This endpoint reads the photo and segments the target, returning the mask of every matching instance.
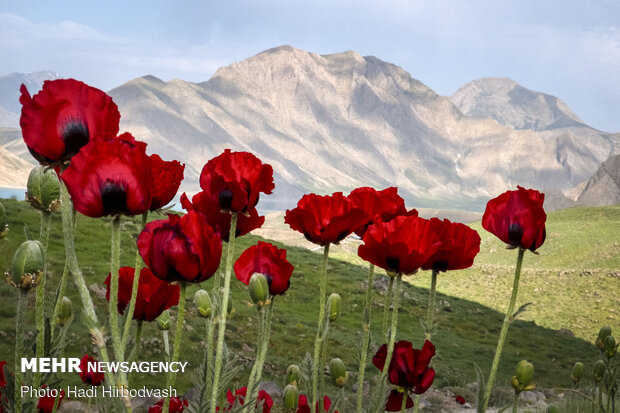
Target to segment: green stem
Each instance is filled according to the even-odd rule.
[[[517,413],[518,407],[519,393],[515,392],[514,400],[512,410],[513,413]]]
[[[415,398],[414,407],[414,413],[418,413],[419,409],[420,402],[421,398],[421,395],[417,394],[416,394]]]
[[[392,293],[394,284],[394,277],[389,277],[389,283],[388,290],[385,297],[385,301],[382,326],[383,337],[383,341],[386,342],[388,341],[388,331],[389,309],[392,297]]]
[[[523,248],[519,248],[517,260],[514,277],[512,292],[509,304],[502,327],[491,369],[488,382],[486,387],[483,407],[482,411],[486,411],[495,379],[501,355],[514,309],[517,297],[522,264],[525,251]]]
[[[166,330],[162,332],[164,344],[164,349],[166,356],[166,361],[170,361],[170,352],[169,335],[167,330]]]
[[[220,321],[218,329],[218,336],[215,360],[215,365],[212,390],[210,411],[215,413],[217,402],[223,354],[227,315],[228,304],[230,292],[230,285],[232,269],[234,258],[234,249],[236,230],[237,218],[238,212],[232,212],[227,254],[227,258],[225,272],[224,287],[220,311]]]
[[[185,316],[186,292],[187,282],[181,281],[180,284],[180,293],[178,309],[177,320],[172,358],[171,362],[175,363],[178,362],[180,353],[181,341],[183,330],[183,324]],[[173,386],[176,379],[176,373],[172,372],[169,372],[167,378],[167,386]],[[169,397],[165,399],[163,413],[169,413],[169,405],[170,399]]]
[[[258,385],[261,379],[269,344],[271,328],[271,322],[273,313],[274,301],[273,297],[272,300],[266,312],[266,317],[264,325],[264,330],[262,347],[261,352],[259,356],[259,361],[255,381],[256,384],[251,393],[249,393],[251,397],[247,400],[257,400],[258,394]]]
[[[404,393],[403,391],[403,397],[401,405],[401,409],[400,412],[403,413],[404,413],[406,409],[406,405],[408,397],[406,390]]]
[[[131,352],[127,361],[131,363],[137,360],[138,352],[139,354],[141,335],[142,335],[143,321],[138,321],[137,324],[135,338],[135,342]],[[128,380],[128,386],[132,379],[132,374],[130,373]]]
[[[207,368],[208,368],[206,377],[210,383],[214,377],[212,377],[213,371],[213,345],[214,337],[215,323],[211,316],[208,320],[207,333]]]
[[[45,260],[44,271],[39,283],[36,288],[36,324],[37,328],[36,351],[36,358],[44,358],[45,336],[45,289],[47,274],[47,254],[51,220],[51,213],[46,211],[41,211],[41,215],[40,234],[39,239],[43,246]],[[34,375],[33,386],[38,389],[40,386],[41,374],[38,370]]]
[[[266,319],[266,310],[262,307],[258,307],[259,315],[258,334],[256,348],[256,355],[255,362],[251,371],[248,382],[247,389],[246,397],[249,401],[253,392],[257,374],[259,368],[260,360],[260,356],[262,352],[262,348],[264,344],[264,340]],[[247,412],[249,408],[247,404],[242,411]]]
[[[374,265],[370,263],[368,275],[368,282],[366,292],[365,308],[364,308],[362,329],[363,333],[362,348],[358,373],[358,390],[356,400],[356,412],[361,413],[362,411],[363,392],[362,392],[367,361],[368,349],[370,338],[371,316],[371,306],[373,285]]]
[[[22,413],[22,398],[20,392],[22,378],[20,362],[24,352],[23,337],[25,317],[27,302],[27,290],[19,288],[20,293],[17,308],[16,318],[15,339],[15,378],[14,391],[15,413]]]
[[[59,315],[60,307],[63,298],[65,294],[66,287],[69,271],[69,267],[68,262],[66,259],[58,290],[58,292],[54,306],[52,318],[51,319],[52,323],[55,323]],[[51,331],[52,341],[55,336],[55,326]]]
[[[400,289],[402,281],[402,274],[399,273],[396,277],[395,285],[393,293],[393,302],[392,300],[393,311],[391,323],[390,328],[390,333],[389,342],[387,346],[387,353],[383,368],[381,374],[381,381],[384,381],[387,375],[393,352],[397,329],[398,314],[400,297]]]
[[[431,340],[432,333],[434,321],[435,304],[438,273],[438,271],[433,268],[432,272],[431,287],[430,289],[429,300],[427,318],[425,336],[426,340]]]
[[[110,290],[108,308],[111,334],[116,361],[120,362],[124,361],[124,347],[122,346],[121,337],[119,329],[118,312],[118,289],[120,261],[120,246],[121,242],[120,223],[120,215],[115,215],[112,220],[111,233],[111,251],[110,272],[111,276],[110,281]],[[131,319],[134,314],[128,313],[126,318]]]
[[[143,261],[138,250],[137,249],[134,270],[134,276],[132,288],[132,293],[127,312],[127,316],[125,320],[121,342],[123,348],[125,348],[129,337],[131,327],[131,323],[136,304],[138,291],[140,274],[143,267]],[[142,214],[142,218],[140,230],[142,231],[145,227],[148,215],[148,210]]]
[[[311,406],[316,406],[317,400],[322,398],[322,395],[317,395],[318,385],[318,381],[320,358],[320,353],[322,345],[322,331],[325,320],[326,290],[327,267],[330,245],[329,243],[324,246],[323,263],[322,270],[319,276],[320,284],[319,307],[319,312],[317,333],[315,341],[313,363],[312,386],[312,402]]]

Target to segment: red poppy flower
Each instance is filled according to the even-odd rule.
[[[88,384],[94,386],[98,386],[102,384],[106,375],[102,372],[92,371],[87,364],[96,362],[97,360],[92,357],[88,355],[84,355],[81,360],[79,367],[81,371],[79,375],[83,383]]]
[[[185,165],[175,160],[171,161],[164,161],[158,154],[154,154],[149,157],[151,168],[151,201],[149,209],[152,211],[162,208],[172,200],[176,194],[183,178]]]
[[[236,390],[234,396],[231,390],[227,390],[227,397],[228,405],[223,411],[231,411],[237,402],[237,406],[244,405],[244,403],[247,391],[247,387],[243,387]],[[258,394],[256,406],[262,405],[262,413],[270,413],[271,409],[273,406],[273,400],[267,392],[260,390]]]
[[[169,413],[179,413],[183,412],[186,406],[188,406],[188,401],[184,399],[177,397],[171,397],[169,404]],[[163,411],[164,399],[160,399],[157,403],[150,407],[147,413],[162,413]]]
[[[337,244],[358,228],[366,223],[367,216],[363,209],[356,207],[352,200],[344,196],[341,192],[326,196],[321,196],[314,194],[305,195],[299,200],[296,208],[286,211],[285,222],[294,230],[301,232],[311,242],[323,246],[329,243]]]
[[[296,413],[311,413],[310,406],[309,406],[307,397],[304,395],[299,395],[298,406]],[[331,401],[328,396],[324,396],[324,411],[328,412],[331,407]],[[317,413],[319,407],[317,402],[315,406],[315,413]],[[338,413],[338,411],[334,412]]]
[[[91,140],[97,138],[107,139],[115,137],[118,132],[120,116],[117,106],[107,94],[100,90],[73,79],[61,79],[50,81],[45,81],[41,91],[32,97],[23,83],[20,89],[21,94],[20,101],[22,105],[20,124],[24,140],[32,156],[42,164],[51,164],[70,160],[84,146]]]
[[[439,250],[440,242],[438,235],[433,231],[429,220],[413,216],[399,216],[388,222],[379,221],[369,226],[363,238],[364,244],[359,246],[358,255],[363,259],[381,268],[394,273],[410,274],[414,273],[426,263],[429,258]]]
[[[70,165],[61,175],[72,198],[75,209],[79,212],[90,217],[98,217],[117,214],[134,215],[141,214],[148,210],[151,202],[150,191],[151,180],[149,159],[145,152],[146,144],[134,140],[132,136],[126,133],[113,140],[100,140],[92,141],[81,149],[78,155],[74,156]]]
[[[474,259],[480,250],[480,237],[476,231],[465,225],[460,223],[453,223],[446,219],[442,220],[435,218],[429,219],[432,230],[438,235],[440,242],[439,249],[423,264],[422,269],[439,271],[456,270],[468,268],[473,265]]]
[[[455,395],[455,400],[458,404],[463,405],[465,405],[466,401],[462,396],[458,395],[456,397]]]
[[[432,384],[435,374],[434,369],[428,367],[435,352],[434,346],[430,341],[426,340],[421,350],[413,349],[412,343],[407,341],[400,341],[395,343],[391,361],[388,367],[388,379],[391,384],[401,389],[412,391],[416,394],[421,394],[427,391]],[[372,359],[373,364],[382,371],[384,366],[387,355],[387,345],[383,344]]]
[[[403,398],[405,396],[407,397],[406,406],[407,409],[414,407],[414,401],[406,392],[402,392],[395,389],[391,390],[386,403],[385,410],[392,412],[400,412],[401,410]]]
[[[155,277],[165,281],[176,281],[201,282],[211,277],[219,267],[222,250],[222,243],[220,237],[211,226],[207,225],[200,214],[190,211],[182,217],[171,214],[165,219],[153,221],[147,224],[139,236],[137,243],[140,254]]]
[[[6,378],[4,373],[4,369],[7,363],[6,361],[0,361],[0,388],[5,388],[7,384]]]
[[[513,247],[520,247],[534,251],[544,244],[546,233],[546,214],[543,208],[544,195],[537,190],[527,189],[518,186],[516,191],[508,191],[489,201],[482,219],[482,227],[497,236],[500,240]]]
[[[51,396],[44,396],[39,398],[37,404],[36,408],[39,413],[52,413],[54,405],[56,398]],[[57,396],[59,399],[57,406],[59,408],[63,399],[65,395],[65,390],[58,390],[59,396]],[[42,388],[46,388],[47,386],[43,384]]]
[[[154,276],[149,268],[143,268],[140,272],[140,277],[133,319],[143,321],[153,321],[166,310],[178,304],[180,295],[180,289],[179,285],[169,283]],[[118,296],[118,313],[123,314],[131,299],[135,269],[131,267],[122,267],[119,271]],[[109,274],[105,281],[107,289],[105,298],[109,301],[111,275]]]
[[[252,246],[244,251],[234,264],[234,269],[237,279],[247,285],[248,285],[253,274],[258,273],[264,274],[269,285],[269,290],[271,295],[277,295],[284,294],[290,285],[290,278],[295,267],[289,263],[286,258],[287,249],[280,249],[269,243],[258,241],[257,245]]]
[[[220,210],[239,212],[246,212],[255,207],[258,202],[260,193],[271,194],[275,186],[273,179],[273,170],[271,166],[263,163],[253,154],[246,152],[232,152],[227,148],[222,154],[208,161],[203,168],[200,178],[200,187],[220,204]]]
[[[352,191],[348,196],[354,203],[359,208],[363,209],[367,215],[367,220],[361,227],[356,229],[355,233],[362,238],[368,226],[377,220],[388,221],[398,216],[407,214],[404,200],[398,195],[396,187],[390,187],[380,191],[370,187],[360,187]],[[417,210],[411,210],[415,212],[415,216],[417,216]]]
[[[185,193],[181,197],[181,206],[188,211],[195,211],[201,213],[208,224],[214,228],[220,235],[223,241],[228,242],[230,234],[231,214],[228,212],[222,212],[219,203],[212,198],[206,192],[202,191],[192,197],[191,203]],[[251,208],[243,214],[237,215],[236,232],[235,230],[236,238],[247,234],[253,230],[261,227],[265,221],[265,216],[259,216],[256,208]]]

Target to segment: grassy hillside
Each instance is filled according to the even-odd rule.
[[[597,208],[562,211],[549,215],[548,239],[538,255],[526,254],[520,303],[531,301],[535,303],[511,328],[499,372],[499,384],[507,384],[517,362],[524,357],[535,363],[537,382],[543,386],[568,385],[571,367],[576,360],[593,362],[598,351],[589,343],[601,324],[610,324],[617,331],[618,321],[620,246],[617,231],[620,227],[620,208]],[[478,363],[484,371],[488,371],[508,298],[515,251],[504,251],[502,243],[475,226],[483,238],[482,251],[473,269],[440,276],[438,300],[448,302],[450,311],[438,312],[439,329],[434,338],[438,351],[435,367],[437,371],[436,385],[461,387],[475,380],[473,364]],[[284,297],[277,297],[266,377],[282,384],[285,367],[291,363],[300,363],[305,353],[312,350],[316,324],[318,283],[319,254],[305,248],[288,247],[288,259],[295,267],[290,289]],[[339,292],[343,299],[343,314],[330,333],[327,358],[341,357],[351,370],[357,370],[353,360],[357,350],[364,296],[362,284],[367,275],[367,267],[352,256],[356,243],[350,242],[334,249],[336,258],[330,261],[327,292]],[[109,270],[109,220],[93,220],[79,215],[77,241],[78,258],[100,315],[105,319],[104,280]],[[228,344],[247,360],[254,356],[256,312],[250,305],[245,286],[233,278],[233,291],[236,313],[230,322],[227,336]],[[429,274],[422,273],[411,277],[412,284],[405,287],[397,339],[408,339],[421,346],[422,337],[419,319],[426,310]],[[38,233],[39,215],[26,204],[13,200],[2,200],[7,210],[11,230],[7,239],[0,240],[0,271],[8,269],[14,251],[24,239],[22,228],[26,223],[34,234]],[[3,283],[0,287],[0,360],[13,360],[14,319],[18,293]],[[188,303],[189,311],[182,355],[194,368],[198,365],[204,343],[204,322],[197,317],[193,303]],[[50,243],[48,291],[53,292],[63,269],[64,257],[59,215],[55,215]],[[71,328],[71,339],[66,355],[79,357],[93,350],[86,330],[78,315]],[[134,265],[137,226],[134,221],[123,218],[122,265]],[[159,332],[154,325],[148,325],[143,335],[141,359],[159,359],[163,350]],[[382,315],[382,295],[374,294],[373,333],[377,339]],[[260,238],[247,235],[239,240],[236,256]],[[34,298],[31,293],[26,330],[34,331]],[[68,291],[77,310],[81,305],[75,287],[69,284]],[[180,390],[187,389],[192,381],[188,374],[177,379]],[[153,385],[160,382],[161,376],[141,377],[138,382]],[[78,383],[77,375],[66,374],[66,382]],[[201,287],[210,289],[213,281],[206,281]],[[571,329],[577,336],[558,330],[562,328]],[[193,298],[194,287],[189,290],[188,298]],[[375,368],[370,366],[368,372],[374,374]]]

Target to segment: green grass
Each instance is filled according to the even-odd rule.
[[[620,243],[614,232],[620,228],[620,208],[594,208],[562,211],[550,215],[547,240],[538,256],[528,253],[525,260],[519,303],[536,302],[511,328],[500,366],[498,384],[507,385],[517,362],[525,357],[536,365],[536,381],[542,386],[568,386],[570,372],[576,359],[592,364],[599,351],[590,343],[601,324],[609,324],[617,330],[618,286],[617,272],[620,267]],[[451,312],[438,311],[439,329],[433,339],[438,351],[435,363],[437,386],[462,386],[475,380],[474,362],[488,373],[508,298],[516,251],[504,251],[501,242],[475,226],[483,238],[482,251],[473,269],[440,275],[438,300],[449,302]],[[276,298],[272,337],[265,373],[266,377],[282,385],[286,367],[292,363],[300,364],[306,352],[312,352],[317,316],[318,273],[322,254],[302,248],[288,247],[288,260],[296,267],[287,295]],[[340,356],[352,372],[357,370],[354,359],[358,346],[364,297],[362,283],[367,277],[367,266],[352,255],[356,243],[349,243],[335,249],[328,276],[328,293],[337,292],[343,297],[343,314],[331,329],[327,347],[327,359]],[[79,262],[89,285],[98,287],[104,292],[103,282],[109,271],[110,223],[107,219],[95,220],[79,216],[76,242]],[[247,360],[253,359],[256,336],[256,309],[252,307],[244,285],[233,279],[232,284],[236,313],[229,323],[226,336],[228,345]],[[409,278],[413,284],[405,286],[397,339],[411,340],[419,348],[423,341],[419,320],[425,313],[428,297],[428,274],[421,273]],[[13,200],[3,200],[10,222],[10,235],[0,242],[0,271],[7,270],[15,250],[24,239],[22,228],[26,223],[34,234],[38,234],[39,215],[26,204]],[[0,359],[13,363],[14,319],[18,292],[3,283],[0,287]],[[204,320],[199,318],[191,300],[198,285],[188,290],[188,314],[181,355],[195,369],[199,364],[204,346]],[[48,295],[52,295],[62,271],[64,254],[59,215],[55,215],[50,239]],[[79,357],[94,350],[79,314],[70,329],[70,343],[65,354]],[[141,360],[160,359],[163,347],[156,325],[150,323],[143,333]],[[136,222],[124,217],[121,265],[134,265]],[[382,296],[374,293],[373,336],[378,339],[382,313]],[[107,302],[91,291],[101,320],[106,321]],[[236,256],[259,239],[254,235],[238,239]],[[26,331],[34,331],[34,296],[30,294]],[[139,384],[156,387],[161,384],[162,376],[138,377]],[[182,391],[191,387],[191,375],[184,375],[177,378],[178,389]],[[75,287],[69,283],[68,292],[76,309],[82,307]],[[80,382],[76,374],[65,374],[67,385]],[[250,369],[249,364],[237,381],[244,385]],[[557,330],[561,328],[570,328],[578,337]],[[210,289],[213,281],[207,281],[199,287]],[[370,365],[368,373],[374,375],[376,369]],[[351,379],[347,391],[355,380]]]

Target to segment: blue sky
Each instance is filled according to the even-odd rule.
[[[177,78],[193,81],[207,81],[218,67],[242,60],[268,48],[284,44],[321,54],[352,50],[397,64],[440,94],[449,95],[466,82],[485,76],[509,77],[526,87],[561,97],[586,123],[605,131],[620,132],[620,2],[613,0],[584,1],[568,0],[521,0],[517,1],[445,0],[316,0],[312,1],[278,0],[166,1],[162,0],[100,1],[56,0],[47,2],[3,0],[0,4],[0,75],[49,69],[108,90],[136,77],[151,74],[166,80]]]

